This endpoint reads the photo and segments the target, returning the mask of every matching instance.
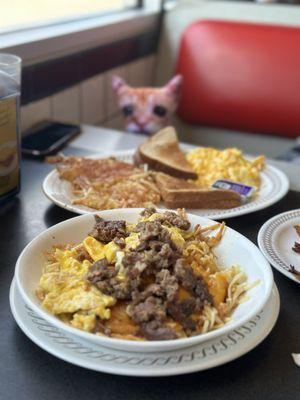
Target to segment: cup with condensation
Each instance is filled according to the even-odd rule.
[[[21,72],[22,60],[18,56],[10,54],[0,53],[0,203],[10,198],[19,192],[20,188],[20,106]]]

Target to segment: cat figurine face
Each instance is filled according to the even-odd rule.
[[[170,120],[178,105],[179,98],[182,81],[182,75],[175,75],[165,86],[156,88],[146,87],[141,87],[135,88],[127,84],[125,80],[118,76],[112,76],[112,87],[117,97],[119,106],[124,116],[125,122],[125,128],[128,132],[152,134],[170,124]]]

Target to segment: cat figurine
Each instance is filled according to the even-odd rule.
[[[123,114],[125,123],[125,130],[129,132],[138,133],[144,133],[149,135],[157,132],[157,131],[170,124],[170,119],[176,110],[178,105],[182,82],[182,75],[176,75],[164,86],[155,88],[149,87],[131,87],[125,80],[118,76],[112,76],[112,87],[117,97],[118,104]]]

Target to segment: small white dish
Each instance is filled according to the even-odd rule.
[[[261,228],[258,234],[258,245],[265,256],[269,261],[278,271],[299,284],[300,284],[300,276],[297,276],[289,271],[291,265],[295,267],[300,272],[300,254],[295,253],[292,249],[294,242],[300,242],[300,238],[294,228],[295,225],[300,224],[300,209],[296,210],[293,210],[279,214],[268,220]]]
[[[289,187],[289,183],[288,179],[284,173],[275,167],[266,164],[265,168],[261,173],[261,186],[258,194],[254,199],[240,206],[230,209],[191,209],[187,211],[196,215],[218,220],[228,218],[244,215],[266,208],[274,204],[284,197],[288,191]],[[57,171],[53,169],[45,178],[42,186],[44,194],[55,204],[62,208],[75,213],[80,214],[94,212],[97,210],[81,205],[77,205],[73,204],[75,197],[72,191],[72,187],[69,181],[60,179]],[[121,161],[132,163],[135,150],[124,150],[106,154],[92,156],[88,157],[101,159],[111,156]],[[187,146],[182,147],[187,151],[193,147]],[[161,203],[158,207],[164,208]]]
[[[270,297],[263,311],[253,317],[240,327],[222,336],[188,348],[171,352],[147,353],[133,353],[109,349],[84,340],[58,328],[41,317],[26,304],[19,293],[16,285],[13,280],[10,292],[10,304],[13,315],[17,323],[26,336],[41,348],[58,358],[78,366],[97,371],[120,375],[135,376],[167,376],[185,374],[209,369],[226,363],[244,355],[262,342],[274,327],[279,313],[280,303],[278,290],[274,284]]]
[[[76,243],[81,242],[94,225],[94,214],[87,214],[70,219],[53,226],[39,235],[27,245],[17,260],[15,272],[16,283],[21,295],[28,306],[43,318],[58,328],[96,344],[127,351],[142,352],[152,352],[179,349],[203,342],[225,334],[241,326],[262,310],[270,295],[273,284],[273,274],[270,266],[259,250],[251,241],[232,229],[227,227],[220,243],[214,250],[220,265],[227,267],[235,264],[240,265],[248,277],[249,283],[258,282],[248,293],[247,301],[241,303],[234,311],[229,322],[219,329],[203,334],[183,339],[160,341],[134,341],[111,338],[88,333],[72,327],[64,323],[41,307],[35,293],[45,262],[44,251],[59,243],[66,244],[71,242]],[[132,223],[136,222],[142,209],[118,209],[104,211],[97,213],[105,219],[112,220],[122,219]],[[197,223],[203,226],[214,224],[214,221],[194,215],[188,214],[189,220],[194,227]]]

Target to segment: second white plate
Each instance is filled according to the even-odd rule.
[[[191,209],[187,212],[213,219],[224,219],[247,214],[269,207],[285,196],[289,188],[289,181],[285,174],[278,169],[270,165],[266,165],[264,170],[261,174],[261,187],[259,193],[253,200],[238,207],[230,209]],[[45,194],[52,202],[61,207],[77,214],[83,214],[98,211],[89,207],[73,204],[75,197],[72,192],[72,188],[70,182],[60,179],[56,170],[54,170],[45,177],[43,184],[43,190]],[[125,150],[103,155],[90,157],[91,158],[106,158],[110,156],[116,157],[119,160],[132,163],[135,150]],[[158,208],[164,208],[160,203]]]
[[[273,217],[262,226],[258,234],[258,244],[260,249],[271,264],[280,272],[294,281],[300,284],[300,275],[297,276],[290,272],[291,266],[294,266],[296,270],[300,272],[300,254],[295,253],[292,249],[295,242],[300,242],[300,239],[294,228],[295,225],[300,224],[300,209],[297,209],[282,213]]]

